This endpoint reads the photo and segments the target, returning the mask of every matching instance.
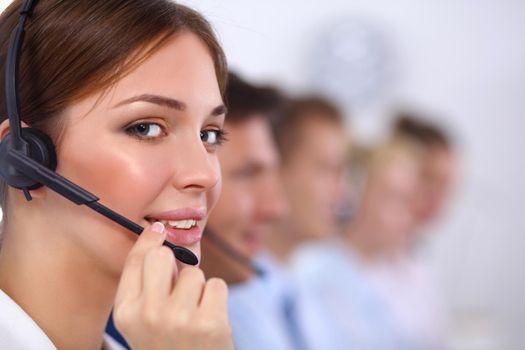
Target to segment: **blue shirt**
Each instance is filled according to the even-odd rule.
[[[269,255],[262,255],[257,258],[257,265],[263,269],[264,276],[253,278],[247,282],[230,288],[229,297],[229,316],[235,345],[237,350],[269,350],[308,350],[333,349],[329,346],[321,348],[310,343],[311,332],[322,333],[321,339],[330,339],[323,330],[327,325],[322,316],[316,311],[315,304],[309,299],[307,294],[296,288],[295,282],[284,268],[280,265]]]

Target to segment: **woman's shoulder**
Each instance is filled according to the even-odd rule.
[[[0,349],[21,349],[56,350],[56,348],[48,337],[30,316],[8,295],[0,289]]]
[[[31,317],[8,295],[4,291],[0,289],[0,349],[50,350],[56,350],[55,346],[43,331]],[[121,345],[109,335],[105,334],[104,337],[103,350],[127,350]]]

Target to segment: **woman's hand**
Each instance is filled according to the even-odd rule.
[[[198,349],[234,349],[227,314],[227,286],[223,280],[214,278],[206,281],[202,271],[195,267],[187,267],[178,272],[174,256],[170,249],[161,245],[165,238],[164,227],[161,223],[154,223],[151,227],[143,232],[128,255],[117,291],[113,315],[116,326],[133,349],[140,350],[144,349],[153,350],[167,349],[171,350]]]

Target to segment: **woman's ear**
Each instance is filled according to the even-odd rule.
[[[10,129],[9,119],[5,119],[1,124],[0,122],[0,140],[3,140],[8,133],[9,133]]]
[[[0,122],[0,140],[4,140],[5,137],[9,134],[10,130],[10,124],[9,119],[5,119],[1,124]],[[47,192],[47,188],[45,188],[45,186],[40,187],[40,188],[33,190],[30,191],[32,197],[35,198],[45,198],[45,196]],[[17,193],[13,195],[19,196],[21,200],[25,201],[25,197],[22,191],[13,188],[14,192],[16,192]],[[22,122],[21,125],[23,128],[28,126],[26,123]]]
[[[1,123],[0,124],[0,140],[3,140],[8,133],[10,132],[10,122],[8,118],[7,118]],[[29,126],[24,122],[21,122],[21,124],[22,128],[27,127]]]

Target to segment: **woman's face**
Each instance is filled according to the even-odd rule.
[[[215,73],[214,64],[206,46],[192,33],[183,33],[172,39],[106,92],[98,92],[70,106],[65,113],[66,127],[57,151],[59,161],[57,172],[82,186],[100,198],[100,202],[141,225],[147,226],[154,221],[164,221],[168,231],[167,239],[173,243],[187,247],[200,258],[200,238],[209,213],[216,202],[220,191],[220,171],[216,151],[221,139],[225,112]],[[46,188],[46,211],[62,239],[71,243],[68,247],[74,259],[90,259],[112,274],[118,275],[128,252],[136,239],[134,234],[85,207],[77,206]]]
[[[365,195],[364,209],[370,230],[370,237],[379,247],[397,250],[406,248],[409,243],[410,234],[413,230],[414,218],[412,207],[416,196],[419,183],[419,168],[418,163],[407,155],[399,154],[390,159],[371,175]]]

